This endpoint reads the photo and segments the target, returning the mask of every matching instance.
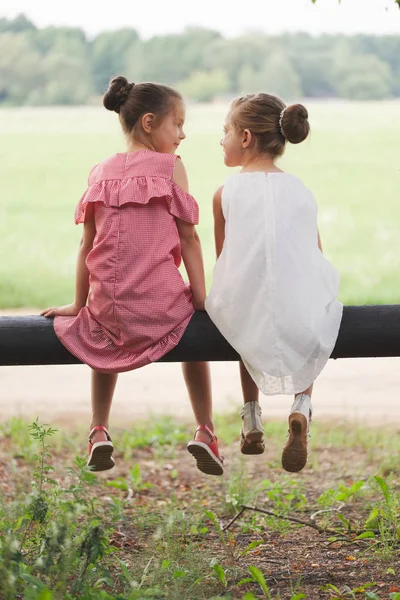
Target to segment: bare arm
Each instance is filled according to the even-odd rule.
[[[213,198],[214,231],[215,246],[217,259],[221,253],[225,238],[225,220],[222,209],[222,194],[223,186],[220,186],[215,192]]]
[[[322,247],[320,235],[318,230],[318,248],[319,248],[321,252],[323,252]]]
[[[86,258],[93,246],[93,243],[96,232],[94,217],[94,210],[92,204],[88,204],[86,211],[84,227],[83,233],[77,258],[75,290],[75,297],[73,303],[65,306],[49,308],[43,311],[41,315],[48,317],[60,315],[65,316],[70,316],[77,315],[86,304],[89,291],[89,273],[86,264]]]
[[[204,310],[204,305],[206,294],[205,278],[201,246],[200,240],[194,226],[181,220],[177,219],[177,225],[180,238],[182,258],[186,269],[193,296],[193,303],[196,309],[200,310]]]
[[[204,305],[206,294],[205,278],[203,260],[200,240],[194,225],[186,222],[180,219],[176,219],[177,226],[180,239],[182,257],[187,273],[193,296],[193,303],[196,309],[200,310],[204,310]],[[173,179],[185,192],[189,193],[186,171],[181,160],[177,159],[175,166]]]

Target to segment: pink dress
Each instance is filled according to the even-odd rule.
[[[100,372],[115,373],[135,369],[157,360],[178,344],[194,312],[190,287],[184,281],[178,269],[181,262],[180,240],[175,219],[180,219],[192,224],[198,224],[198,206],[194,198],[172,181],[174,167],[177,156],[145,150],[132,153],[120,153],[110,157],[93,168],[89,177],[89,186],[76,208],[75,223],[84,223],[87,204],[93,202],[96,233],[92,249],[88,254],[86,263],[89,271],[90,291],[87,305],[75,317],[55,317],[54,326],[56,334],[65,347],[83,362]]]

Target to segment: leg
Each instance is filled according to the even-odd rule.
[[[282,453],[282,465],[285,470],[289,472],[298,472],[303,469],[307,462],[308,450],[309,424],[310,425],[312,413],[311,398],[313,385],[302,392],[295,395],[294,400],[289,417],[289,433],[287,442]]]
[[[311,398],[312,397],[313,385],[313,383],[311,386],[304,391],[299,394],[297,394],[293,397],[296,399],[299,395],[307,395]]]
[[[248,372],[242,361],[241,360],[239,364],[240,370],[240,374],[244,403],[246,403],[254,401],[258,401],[259,397],[259,390],[257,386],[252,378]]]
[[[190,442],[187,447],[188,451],[192,454],[196,461],[198,469],[206,474],[213,475],[223,475],[223,461],[219,454],[217,439],[213,433],[214,429],[212,418],[212,404],[211,381],[209,365],[207,362],[195,362],[191,363],[182,363],[182,369],[197,425],[203,428],[196,430],[195,439]]]
[[[92,415],[91,432],[89,436],[89,441],[88,452],[89,456],[87,465],[90,470],[95,472],[108,470],[113,468],[115,464],[113,456],[113,445],[111,439],[104,430],[100,428],[92,433],[92,429],[100,425],[107,429],[112,400],[117,380],[117,374],[105,374],[92,370]]]
[[[215,431],[212,420],[212,401],[211,380],[209,364],[206,362],[188,362],[182,364],[182,370],[197,425],[206,425],[211,431]],[[198,431],[195,439],[206,443],[209,442],[209,436],[206,432]]]
[[[241,453],[250,455],[262,454],[265,449],[261,416],[261,408],[258,401],[259,397],[259,389],[250,375],[242,361],[239,362],[242,391],[243,393],[244,406],[241,412],[241,416],[243,421],[243,425],[241,430],[240,443]]]
[[[91,403],[92,405],[92,416],[91,429],[98,425],[102,425],[108,429],[109,423],[109,416],[113,397],[118,375],[116,374],[108,374],[100,373],[92,369]],[[104,432],[98,431],[93,435],[92,442],[94,443],[107,440],[106,436]]]

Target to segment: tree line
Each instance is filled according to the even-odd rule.
[[[58,27],[38,28],[22,14],[13,19],[0,18],[0,105],[75,105],[88,103],[95,96],[103,94],[110,79],[117,74],[124,74],[132,81],[157,81],[177,87],[187,98],[198,101],[209,101],[217,97],[229,97],[239,93],[263,90],[280,95],[287,101],[303,97],[331,97],[361,100],[376,100],[400,96],[400,36],[345,35],[323,35],[316,37],[303,33],[272,35],[255,32],[228,39],[217,31],[191,27],[178,34],[157,36],[142,40],[135,29],[127,28],[101,33],[90,40],[80,28]]]

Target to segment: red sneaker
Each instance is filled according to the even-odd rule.
[[[106,428],[102,425],[98,425],[93,428],[89,434],[88,457],[87,467],[92,471],[97,472],[111,469],[116,465],[112,455],[114,448],[109,434]],[[93,444],[91,440],[95,432],[102,431],[106,434],[107,441],[97,442]]]
[[[198,441],[194,439],[188,443],[187,448],[189,452],[193,455],[196,460],[198,469],[205,474],[216,475],[222,475],[224,471],[223,468],[223,459],[219,454],[217,438],[207,425],[199,425],[196,430],[195,434],[199,431],[205,431],[210,437],[210,442],[208,443]]]

